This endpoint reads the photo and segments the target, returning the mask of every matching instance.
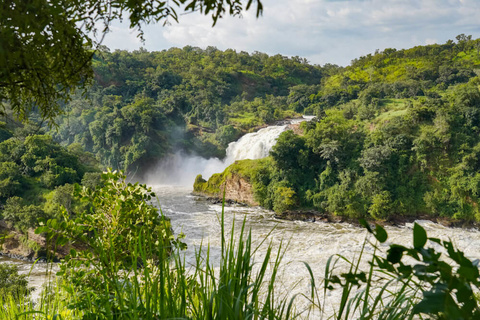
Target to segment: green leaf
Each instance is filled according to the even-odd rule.
[[[407,265],[403,265],[398,267],[398,272],[401,273],[404,278],[407,278],[412,274],[413,270],[412,266]]]
[[[375,231],[374,235],[377,240],[381,243],[383,243],[387,240],[388,236],[388,235],[384,228],[377,224],[376,223]]]
[[[443,291],[437,291],[433,292],[429,291],[424,293],[424,297],[422,301],[415,305],[412,311],[415,314],[423,313],[428,314],[436,314],[445,311],[445,303],[448,297],[451,299],[447,293]]]
[[[367,231],[373,234],[373,231],[370,226],[368,222],[364,219],[359,219],[359,221],[360,225],[361,225],[367,229]]]
[[[426,243],[427,239],[427,235],[426,232],[423,227],[422,227],[416,223],[414,224],[413,233],[413,243],[415,248],[423,248]]]
[[[400,262],[402,257],[403,257],[403,252],[407,250],[407,248],[403,246],[393,244],[395,245],[391,245],[390,248],[387,253],[387,260],[392,263],[396,263]]]
[[[35,229],[35,234],[40,234],[45,232],[49,229],[47,227],[43,226],[39,227]]]
[[[479,276],[479,272],[478,268],[474,267],[462,266],[460,266],[457,272],[459,275],[470,281],[475,281]]]

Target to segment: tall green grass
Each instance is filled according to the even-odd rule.
[[[219,266],[215,267],[211,260],[209,246],[200,246],[195,252],[196,266],[186,266],[185,257],[179,247],[166,247],[159,250],[153,246],[166,244],[153,244],[144,240],[149,236],[142,233],[133,241],[131,249],[133,258],[129,267],[111,260],[115,252],[98,247],[97,263],[92,264],[88,270],[79,264],[77,269],[67,270],[59,280],[60,284],[50,287],[35,304],[23,299],[19,301],[7,296],[2,298],[3,308],[0,312],[0,319],[182,319],[291,319],[296,315],[292,300],[278,294],[275,285],[277,272],[282,260],[284,249],[281,244],[276,251],[276,257],[272,258],[272,245],[267,244],[265,256],[257,263],[253,258],[254,254],[264,243],[253,245],[251,232],[246,230],[244,219],[239,233],[235,233],[235,222],[233,222],[231,232],[228,236],[224,226],[224,211],[221,212],[221,255]],[[152,252],[163,252],[154,260],[150,259]]]

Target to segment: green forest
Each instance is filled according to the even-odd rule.
[[[256,160],[257,164],[238,162],[226,171],[238,173],[252,183],[255,197],[262,206],[280,212],[290,210],[310,208],[330,214],[352,218],[367,218],[381,220],[402,217],[430,216],[472,222],[480,220],[479,202],[480,178],[480,110],[479,74],[480,70],[480,41],[461,34],[456,41],[402,50],[389,49],[356,59],[346,68],[324,67],[320,84],[293,86],[287,97],[289,107],[296,112],[317,115],[316,120],[302,124],[303,134],[295,134],[292,130],[282,133],[268,159]],[[217,190],[229,174],[224,173],[212,177],[209,182],[197,178],[195,190],[206,192]]]
[[[179,150],[207,157],[224,157],[227,144],[238,138],[241,134],[275,121],[294,116],[299,112],[303,112],[303,106],[297,106],[296,96],[289,98],[290,93],[308,94],[303,92],[318,84],[326,73],[323,67],[309,65],[305,59],[284,57],[280,55],[272,56],[257,52],[252,54],[231,50],[221,51],[211,46],[204,50],[187,46],[182,49],[174,48],[160,52],[149,52],[142,50],[132,52],[122,51],[109,52],[107,48],[97,53],[93,60],[94,82],[87,92],[87,100],[80,94],[65,105],[63,115],[57,119],[56,125],[49,134],[62,145],[80,143],[86,151],[92,152],[103,166],[135,172],[141,177],[142,171],[170,153]]]
[[[139,178],[161,159],[179,150],[204,157],[223,157],[228,143],[237,139],[243,134],[284,119],[297,117],[302,114],[315,115],[317,119],[301,125],[302,135],[284,131],[268,158],[257,161],[246,170],[242,170],[242,161],[226,170],[240,172],[252,183],[255,196],[261,205],[278,212],[309,208],[330,214],[354,218],[363,217],[382,220],[400,216],[409,217],[428,215],[472,222],[479,220],[480,156],[480,91],[480,41],[460,34],[455,41],[403,50],[388,49],[356,59],[347,67],[310,65],[304,58],[220,50],[213,47],[202,49],[193,47],[173,48],[159,52],[109,50],[104,46],[93,57],[94,80],[86,92],[77,92],[63,107],[64,112],[50,125],[34,114],[28,123],[18,123],[8,111],[0,124],[0,207],[2,219],[20,231],[35,226],[38,217],[55,217],[66,202],[69,213],[74,214],[76,204],[70,202],[74,183],[91,187],[100,181],[100,171],[106,168],[120,169]],[[204,190],[217,188],[227,175],[213,176],[210,182],[197,183],[194,188]]]
[[[116,51],[111,54],[105,46],[95,54],[92,62],[94,79],[86,91],[78,91],[62,107],[64,112],[55,119],[54,124],[43,120],[40,114],[34,112],[27,123],[17,122],[12,111],[7,110],[0,125],[0,217],[10,226],[25,234],[28,228],[37,227],[37,218],[59,218],[64,205],[72,218],[88,204],[73,203],[74,183],[93,188],[100,180],[100,172],[107,168],[122,170],[138,179],[161,159],[178,151],[209,157],[224,157],[227,144],[247,132],[285,118],[297,116],[303,111],[289,96],[289,92],[300,92],[320,82],[323,76],[329,72],[320,67],[309,65],[306,60],[298,57],[270,56],[257,52],[252,54],[231,50],[221,51],[211,47],[204,50],[192,47],[174,48],[160,52],[134,51]],[[37,251],[42,249],[28,241]]]

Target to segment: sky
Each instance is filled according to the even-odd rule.
[[[252,53],[258,51],[271,55],[298,56],[306,59],[313,64],[323,65],[329,63],[345,66],[349,65],[353,59],[387,48],[400,49],[435,43],[444,43],[462,33],[480,39],[480,0],[261,0],[265,10],[260,18],[256,18],[254,9],[243,14],[242,18],[234,17],[224,17],[212,28],[212,18],[195,13],[180,16],[179,23],[173,22],[166,26],[159,24],[145,26],[145,43],[140,42],[136,31],[128,30],[128,24],[117,22],[113,24],[103,43],[112,50],[119,49],[132,51],[143,47],[150,51],[160,51],[175,47],[194,46],[202,48],[213,46],[221,50],[230,49]]]

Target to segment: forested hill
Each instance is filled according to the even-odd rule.
[[[337,67],[325,68],[308,64],[306,60],[298,57],[288,58],[280,55],[272,56],[257,52],[250,54],[231,50],[221,51],[209,46],[206,50],[187,46],[182,49],[174,48],[160,52],[149,52],[142,50],[132,52],[118,51],[111,53],[105,48],[96,54],[93,62],[95,81],[87,93],[87,101],[80,94],[65,106],[66,113],[57,119],[58,127],[50,131],[54,139],[65,145],[78,142],[88,151],[93,152],[104,166],[135,171],[139,168],[145,168],[170,153],[181,150],[209,157],[214,156],[223,157],[227,144],[253,128],[304,112],[289,96],[294,91],[303,95],[320,84],[322,79]]]
[[[94,185],[98,179],[96,158],[102,166],[138,172],[173,152],[180,150],[206,156],[222,156],[228,143],[243,133],[274,121],[303,114],[317,114],[317,120],[303,125],[302,136],[289,131],[281,135],[269,158],[247,168],[229,168],[228,172],[240,171],[252,182],[257,202],[278,212],[298,208],[309,208],[352,217],[365,216],[382,219],[394,216],[430,214],[469,220],[480,220],[480,92],[480,41],[460,34],[455,41],[403,50],[388,49],[355,60],[346,69],[333,65],[313,66],[303,59],[209,48],[205,50],[191,47],[175,48],[160,52],[134,51],[98,52],[94,60],[95,81],[86,93],[87,99],[79,93],[64,106],[65,112],[47,134],[32,124],[23,126],[6,117],[0,126],[0,217],[20,229],[34,225],[36,215],[57,215],[60,200],[73,190],[71,184],[81,182],[85,185]]]
[[[321,115],[327,109],[339,106],[363,120],[374,117],[389,108],[377,105],[385,98],[407,99],[415,97],[439,98],[449,86],[467,82],[474,76],[480,48],[479,42],[461,34],[457,40],[440,45],[421,46],[405,50],[389,49],[354,60],[351,66],[344,68],[327,64],[322,67],[310,65],[306,60],[298,57],[270,56],[257,52],[251,54],[232,50],[223,51],[210,47],[204,50],[190,46],[155,52],[140,50],[132,52],[120,51],[111,52],[106,48],[97,53],[93,62],[95,80],[87,94],[87,101],[80,93],[65,106],[66,113],[57,119],[58,126],[48,133],[65,146],[76,142],[95,155],[103,166],[135,171],[139,168],[145,168],[171,153],[180,150],[208,157],[223,157],[226,145],[250,129],[303,113]]]
[[[299,135],[289,130],[281,135],[269,158],[254,164],[245,164],[251,169],[245,170],[241,162],[227,169],[229,173],[236,172],[252,182],[256,200],[262,205],[280,212],[291,209],[310,208],[336,215],[385,219],[394,217],[427,215],[474,221],[480,220],[480,94],[480,41],[464,35],[459,35],[456,42],[449,41],[445,44],[424,46],[403,50],[388,49],[353,61],[352,65],[323,78],[321,84],[315,93],[301,99],[303,110],[318,115],[317,121],[303,124],[303,134]],[[208,183],[198,179],[195,188],[201,191],[217,189],[215,182],[222,182],[225,176],[213,176]]]

